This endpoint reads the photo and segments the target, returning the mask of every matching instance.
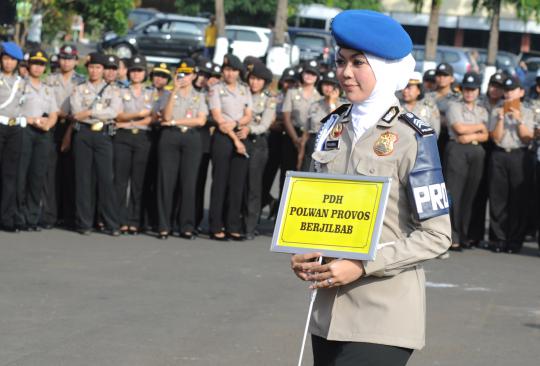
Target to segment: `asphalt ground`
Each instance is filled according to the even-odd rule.
[[[269,253],[271,223],[265,222],[266,234],[245,242],[216,242],[201,238],[191,241],[171,237],[164,241],[145,235],[115,238],[97,233],[87,236],[56,229],[38,233],[0,234],[0,366],[67,366],[92,365],[107,366],[224,365],[257,366],[296,365],[308,304],[308,286],[296,278],[289,269],[289,255]],[[521,254],[497,254],[480,249],[453,254],[446,260],[432,260],[426,264],[428,286],[427,345],[425,349],[414,353],[409,365],[423,366],[432,365],[495,365],[537,366],[540,360],[540,260],[536,244],[529,243]],[[309,343],[303,365],[312,365]]]

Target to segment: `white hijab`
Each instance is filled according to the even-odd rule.
[[[376,79],[376,84],[370,96],[362,102],[353,104],[351,111],[351,117],[355,134],[355,142],[363,135],[365,131],[377,123],[383,116],[391,106],[395,105],[397,99],[395,95],[396,91],[404,89],[408,83],[415,66],[415,61],[411,54],[399,60],[388,60],[366,53],[364,53],[372,69]]]

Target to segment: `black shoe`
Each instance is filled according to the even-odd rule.
[[[458,243],[455,243],[451,244],[451,245],[449,249],[451,251],[462,252],[463,249],[462,248],[460,244]]]
[[[77,229],[76,231],[80,234],[85,236],[89,236],[91,233],[91,229]]]
[[[195,240],[196,238],[196,236],[192,233],[180,233],[179,236],[181,238],[189,240]]]
[[[226,236],[230,239],[234,241],[244,241],[246,239],[244,235],[239,234],[235,235],[230,234],[232,233],[227,233]]]
[[[54,228],[54,225],[52,224],[42,224],[40,225],[42,229],[46,230],[50,230]]]
[[[276,219],[277,214],[279,207],[279,203],[277,199],[272,199],[272,200],[269,204],[269,213],[267,219],[268,220],[272,220]]]
[[[130,228],[129,229],[129,234],[134,236],[139,235],[139,229],[134,227]]]
[[[2,229],[3,231],[11,233],[19,233],[20,231],[19,227],[15,226],[4,226]]]
[[[467,240],[460,244],[460,246],[464,249],[471,249],[475,246],[473,241],[469,240]]]
[[[103,230],[103,234],[104,233],[110,236],[117,237],[121,236],[122,234],[120,230],[116,229],[114,230]]]
[[[249,233],[245,235],[245,240],[254,240],[255,238],[255,234],[253,233]]]
[[[217,241],[228,241],[228,239],[227,235],[221,236],[223,237],[219,236],[219,237],[214,234],[210,234],[209,237],[209,239]]]
[[[502,241],[496,241],[491,244],[490,247],[491,250],[496,253],[500,253],[504,251],[506,248],[506,244]]]
[[[157,238],[161,240],[165,240],[168,239],[169,233],[167,232],[162,232],[158,233],[158,234]]]
[[[41,227],[40,227],[36,225],[30,225],[32,226],[28,226],[27,230],[29,231],[36,232],[41,232]]]

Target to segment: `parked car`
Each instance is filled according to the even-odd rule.
[[[166,62],[164,63],[174,64],[178,62],[180,58],[191,56],[194,54],[202,52],[204,48],[204,32],[206,27],[209,22],[206,18],[182,16],[171,14],[158,13],[155,17],[150,20],[140,24],[132,29],[124,36],[117,36],[111,39],[104,39],[98,46],[98,50],[102,51],[111,50],[115,52],[117,56],[129,58],[136,53],[140,53],[146,56],[147,60],[151,63]]]
[[[263,58],[266,55],[269,45],[271,30],[267,28],[256,27],[235,25],[229,25],[225,27],[226,36],[229,41],[229,50],[241,60],[248,56],[254,56],[259,58]]]
[[[456,81],[460,82],[466,72],[470,71],[471,67],[471,61],[468,49],[449,46],[437,46],[436,57],[435,63],[439,64],[443,62],[450,64],[453,68]],[[415,71],[423,72],[423,64],[425,52],[425,45],[414,45],[412,53],[416,61]]]
[[[335,60],[335,42],[330,32],[322,31],[316,31],[308,29],[294,29],[289,31],[292,43],[300,48],[300,61],[315,59],[319,60],[321,62],[329,64],[334,64]]]
[[[505,51],[498,51],[496,57],[496,65],[497,70],[502,71],[508,74],[514,75],[516,68],[518,65],[518,55]],[[484,69],[487,62],[487,49],[476,49],[479,54],[477,61],[481,71]]]

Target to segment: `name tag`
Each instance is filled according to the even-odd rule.
[[[334,150],[339,149],[340,141],[341,140],[327,140],[324,145],[324,150]]]

